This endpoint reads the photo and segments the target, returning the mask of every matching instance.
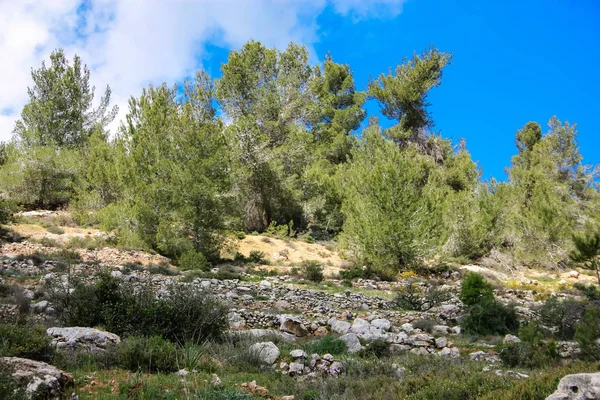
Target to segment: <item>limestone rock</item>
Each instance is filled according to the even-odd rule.
[[[520,343],[521,341],[517,336],[509,334],[507,334],[504,338],[504,343],[507,344],[511,344]]]
[[[600,373],[584,373],[578,374],[567,375],[560,380],[557,391],[547,398],[546,400],[587,400],[600,399]]]
[[[351,327],[350,323],[349,323],[345,321],[341,321],[334,318],[333,318],[329,320],[329,324],[332,332],[342,335],[347,333],[349,332]]]
[[[295,360],[300,359],[306,359],[307,357],[307,356],[306,352],[300,349],[295,349],[297,350],[292,350],[290,353],[291,357]]]
[[[55,367],[45,363],[27,359],[14,357],[2,357],[0,360],[0,370],[4,371],[12,375],[20,386],[24,388],[29,398],[59,399],[66,386],[72,382],[72,376]]]
[[[280,350],[278,348],[273,342],[261,342],[253,344],[250,348],[250,351],[256,354],[264,365],[271,365],[275,363],[280,354]]]
[[[392,325],[390,321],[386,319],[376,319],[372,321],[371,320],[371,325],[384,331],[388,331],[391,329],[391,325]]]
[[[352,354],[360,351],[364,348],[361,344],[358,337],[355,333],[348,333],[338,338],[341,340],[345,342],[347,346],[348,350],[348,353]]]
[[[308,331],[305,326],[299,318],[295,316],[291,315],[279,315],[280,327],[280,331],[292,334],[298,337],[303,337],[308,335]]]
[[[120,337],[112,333],[92,328],[80,327],[70,327],[62,328],[55,327],[47,329],[46,334],[52,338],[51,344],[59,350],[78,351],[86,351],[94,354],[98,354],[104,352],[109,347],[120,343]]]

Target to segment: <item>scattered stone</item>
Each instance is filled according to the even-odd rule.
[[[343,335],[349,332],[351,327],[351,324],[345,321],[341,321],[334,318],[332,318],[328,322],[332,332],[342,335]]]
[[[217,375],[214,373],[212,373],[211,376],[211,385],[214,386],[222,386],[222,382],[218,375]]]
[[[361,344],[358,337],[355,333],[348,333],[338,338],[341,340],[345,342],[347,346],[348,352],[348,353],[353,354],[358,352],[364,349],[364,348]]]
[[[521,341],[517,336],[509,334],[507,334],[504,338],[504,344],[511,344],[520,343]]]
[[[250,351],[256,354],[264,365],[273,365],[276,361],[280,354],[280,351],[276,345],[272,342],[261,342],[253,344],[250,348]]]
[[[280,331],[292,334],[298,337],[303,337],[308,335],[308,331],[305,326],[299,318],[295,316],[291,315],[279,315],[280,327]]]
[[[373,319],[375,320],[371,321],[371,325],[375,327],[384,331],[388,331],[390,330],[392,325],[390,321],[386,319]]]
[[[435,340],[435,346],[439,349],[445,348],[448,344],[448,341],[446,337],[440,337],[436,339]]]
[[[307,356],[306,352],[300,349],[295,349],[297,350],[292,350],[290,353],[291,357],[295,360],[300,359],[306,359],[307,357]]]
[[[291,362],[289,366],[289,375],[291,376],[302,375],[304,368],[304,364],[299,363],[295,362]]]
[[[230,329],[233,330],[240,330],[245,328],[246,324],[246,322],[244,318],[238,313],[234,312],[230,312],[228,315],[228,320]]]

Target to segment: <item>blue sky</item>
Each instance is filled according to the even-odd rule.
[[[600,63],[600,3],[591,0],[573,1],[462,1],[411,0],[404,4],[403,12],[394,18],[375,18],[357,21],[334,12],[329,6],[317,19],[319,27],[314,48],[320,59],[329,50],[335,61],[350,64],[354,72],[358,88],[364,88],[370,77],[374,77],[399,63],[403,57],[424,49],[431,43],[440,49],[454,55],[453,63],[445,71],[441,86],[432,90],[429,98],[436,127],[445,136],[453,139],[464,138],[473,157],[483,169],[485,178],[505,179],[504,169],[516,151],[514,137],[516,130],[529,121],[538,121],[546,130],[546,123],[552,115],[578,124],[579,142],[585,163],[600,163],[600,117],[600,78],[596,72]],[[228,50],[209,44],[203,58],[204,65],[213,75],[218,75],[220,63],[225,61]],[[370,116],[378,113],[378,106],[372,102],[367,105]]]

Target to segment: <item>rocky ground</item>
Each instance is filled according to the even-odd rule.
[[[210,293],[229,306],[228,321],[231,335],[244,335],[253,338],[252,348],[264,366],[277,373],[298,380],[320,379],[325,376],[335,379],[347,373],[349,356],[362,354],[372,346],[385,346],[390,354],[408,354],[415,357],[435,357],[451,359],[463,359],[481,364],[481,371],[515,381],[530,379],[531,371],[504,369],[492,342],[464,337],[460,324],[464,308],[457,296],[461,284],[461,267],[434,277],[437,285],[452,296],[426,311],[402,311],[394,300],[396,293],[412,276],[401,277],[396,283],[355,278],[350,284],[337,278],[337,274],[346,264],[330,246],[307,244],[257,236],[243,241],[243,251],[249,253],[254,243],[258,250],[269,247],[270,267],[237,268],[238,279],[219,279],[218,270],[198,276],[177,271],[165,258],[155,254],[111,248],[75,249],[82,260],[68,264],[51,258],[62,247],[42,245],[39,235],[17,243],[5,243],[0,246],[0,284],[19,286],[30,307],[31,317],[49,327],[47,333],[53,346],[61,351],[83,350],[92,354],[100,354],[121,340],[117,335],[88,327],[55,327],[55,309],[44,293],[47,282],[66,285],[73,275],[91,283],[101,270],[124,282],[152,285],[157,296],[166,295],[170,286],[182,283]],[[525,270],[510,275],[487,267],[471,265],[462,268],[483,273],[495,282],[495,295],[503,304],[516,303],[519,318],[524,321],[537,319],[536,310],[550,294],[565,298],[575,298],[576,294],[560,290],[577,281],[589,282],[589,277],[578,272],[542,273]],[[47,364],[15,357],[0,358],[0,368],[11,373],[31,393],[43,392],[45,396],[56,397],[68,386],[73,388],[72,376]],[[550,399],[600,399],[599,374],[566,377]],[[311,255],[327,262],[329,279],[321,283],[308,282],[290,273],[291,265]],[[307,353],[305,344],[325,336],[335,336],[346,344],[347,356],[342,358],[330,354]],[[243,391],[259,398],[294,398],[273,396],[254,379],[239,384]],[[579,350],[576,342],[563,341],[556,344],[561,358],[567,361],[577,356]],[[16,318],[22,311],[18,303],[1,302],[0,319]],[[390,361],[386,368],[401,382],[407,373],[402,365]],[[76,382],[73,397],[80,391],[95,392],[89,386],[90,378]],[[499,340],[509,344],[521,342],[517,336],[507,335]],[[211,373],[210,384],[218,386],[223,378]],[[176,374],[181,378],[196,372],[183,368]],[[279,271],[277,276],[268,276],[268,270]],[[162,269],[150,269],[150,265],[161,265]],[[425,328],[422,321],[434,321]],[[27,232],[20,224],[20,234]],[[95,385],[106,385],[94,379]],[[37,217],[48,218],[47,213]]]

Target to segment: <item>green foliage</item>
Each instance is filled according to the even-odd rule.
[[[570,258],[574,261],[582,264],[587,269],[589,269],[596,272],[598,283],[600,286],[600,275],[598,258],[600,257],[600,229],[599,231],[581,235],[577,235],[573,237],[574,250],[570,254]]]
[[[147,284],[135,288],[130,284],[103,274],[98,277],[96,283],[89,285],[73,281],[68,288],[62,288],[57,284],[50,282],[49,287],[52,302],[63,322],[69,326],[101,326],[111,332],[121,335],[134,335],[147,336],[158,335],[173,341],[204,340],[210,338],[219,339],[228,325],[226,317],[227,313],[226,307],[210,296],[189,285],[179,284],[171,285],[164,297],[157,298],[153,288]],[[75,289],[69,293],[69,287]]]
[[[389,343],[383,340],[378,339],[372,341],[359,353],[361,357],[369,358],[370,357],[379,358],[386,357],[390,356]]]
[[[178,261],[178,265],[181,270],[199,270],[206,271],[210,269],[211,265],[206,259],[206,257],[201,253],[197,252],[193,250],[188,250],[179,257]]]
[[[398,307],[406,310],[427,311],[442,304],[442,303],[451,299],[451,294],[446,290],[439,288],[438,285],[430,284],[409,279],[402,287],[398,289],[395,301]]]
[[[50,346],[50,339],[46,334],[44,327],[38,325],[32,326],[25,323],[9,323],[5,322],[0,324],[0,357],[19,357],[32,359],[42,361],[48,361],[52,355],[52,349]]]
[[[382,113],[389,118],[398,120],[399,124],[397,128],[395,138],[405,140],[417,135],[424,129],[433,125],[427,110],[427,95],[430,89],[441,84],[442,70],[450,62],[452,55],[441,52],[432,47],[419,55],[415,54],[410,60],[404,58],[402,64],[396,67],[395,74],[380,75],[378,79],[369,83],[369,89],[368,94],[379,101],[382,105]]]
[[[322,265],[317,261],[306,260],[302,262],[302,269],[305,279],[318,283],[320,283],[324,278]]]
[[[331,354],[337,356],[345,354],[347,351],[347,347],[346,343],[332,336],[325,336],[321,338],[313,341],[307,345],[306,351],[310,354],[320,354],[318,355]]]
[[[44,61],[40,69],[32,70],[33,87],[28,88],[29,101],[23,109],[20,120],[16,123],[15,132],[19,140],[29,147],[38,146],[56,146],[60,148],[75,148],[84,146],[94,132],[101,132],[115,118],[117,107],[108,110],[111,92],[108,86],[98,108],[92,110],[92,104],[94,97],[94,88],[89,85],[90,72],[86,65],[82,65],[81,59],[76,55],[71,65],[61,48],[53,52],[50,56],[51,65],[47,67]]]
[[[581,348],[582,356],[587,359],[595,360],[596,361],[600,360],[600,307],[594,306],[589,306],[585,311],[583,321],[577,325],[575,333],[575,338]]]
[[[545,333],[562,340],[573,340],[577,324],[582,320],[585,310],[585,304],[581,302],[570,300],[559,300],[553,296],[544,302],[539,311],[541,324],[550,330]]]
[[[176,345],[170,342],[165,340],[160,336],[141,337],[135,336],[130,336],[123,340],[117,347],[117,358],[119,366],[134,372],[140,371],[147,373],[161,372],[166,373],[178,370],[177,361],[177,355],[178,349]]]
[[[69,149],[60,150],[50,146],[38,146],[36,147],[23,147],[13,148],[9,155],[7,163],[0,170],[0,192],[5,193],[7,198],[21,205],[45,209],[58,207],[69,203],[73,190],[73,183],[79,173],[80,165],[77,151]]]
[[[259,264],[267,264],[266,255],[264,252],[256,250],[252,250],[249,255],[247,259],[249,262]]]
[[[466,332],[479,335],[501,335],[516,332],[519,326],[516,313],[514,308],[506,306],[494,299],[479,302],[469,307],[467,313],[461,321],[461,325]]]
[[[465,275],[461,286],[461,290],[459,294],[459,299],[467,306],[490,302],[494,297],[492,285],[488,282],[485,279],[481,274],[470,272]]]
[[[543,334],[539,327],[534,323],[529,323],[519,328],[518,336],[522,342],[506,345],[508,346],[500,346],[500,357],[504,364],[510,367],[523,367],[533,369],[547,367],[557,362],[560,358],[554,342],[550,341],[546,342],[542,340]]]
[[[600,300],[600,287],[596,285],[586,285],[585,283],[577,282],[572,286],[586,296],[587,299],[591,301],[596,301]]]

